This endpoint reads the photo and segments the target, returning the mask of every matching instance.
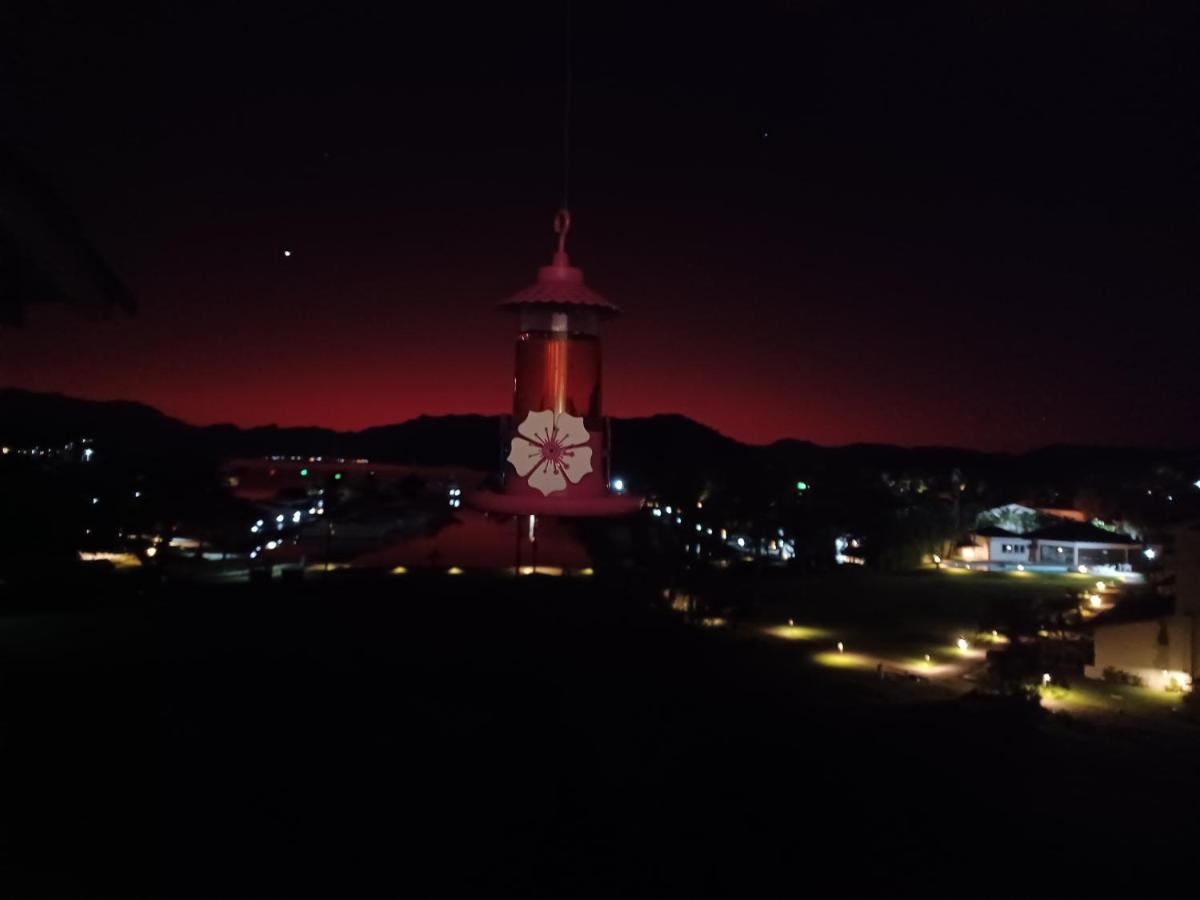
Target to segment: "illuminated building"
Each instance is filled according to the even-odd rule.
[[[1062,520],[1049,525],[1022,533],[998,526],[979,527],[956,546],[953,556],[957,560],[976,568],[999,570],[1014,569],[1019,565],[1047,571],[1085,571],[1092,567],[1098,570],[1131,571],[1141,558],[1152,559],[1152,555],[1141,553],[1141,541],[1129,535],[1100,528],[1092,524]]]
[[[1153,596],[1133,603],[1120,603],[1111,611],[1096,618],[1093,627],[1093,664],[1084,668],[1086,676],[1096,678],[1133,676],[1147,687],[1166,690],[1190,690],[1200,671],[1200,524],[1180,527],[1174,532],[1170,553],[1165,562],[1174,597]]]

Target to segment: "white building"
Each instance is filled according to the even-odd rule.
[[[1026,536],[1032,543],[1030,562],[1042,566],[1062,566],[1064,570],[1086,566],[1090,568],[1109,568],[1128,570],[1142,552],[1141,542],[1128,535],[1103,529],[1090,524],[1066,521],[1030,532]]]
[[[1136,606],[1124,608],[1120,604],[1109,614],[1097,619],[1094,628],[1094,663],[1085,668],[1085,676],[1092,678],[1104,678],[1106,672],[1135,676],[1148,687],[1163,689],[1190,689],[1200,672],[1200,524],[1177,529],[1165,566],[1174,583],[1174,599],[1154,598]]]
[[[1031,542],[1016,532],[997,526],[990,526],[978,529],[963,543],[956,548],[956,557],[964,562],[996,564],[1014,564],[1029,562]]]

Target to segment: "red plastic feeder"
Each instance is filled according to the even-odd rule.
[[[600,322],[619,313],[620,309],[584,284],[582,270],[571,266],[564,248],[570,225],[569,211],[561,210],[554,221],[559,244],[551,265],[539,268],[537,281],[499,305],[518,314],[512,423],[503,492],[479,491],[467,496],[467,503],[483,511],[517,515],[586,516],[615,516],[633,513],[642,506],[642,498],[612,493],[609,487],[609,446],[607,421],[602,412]]]

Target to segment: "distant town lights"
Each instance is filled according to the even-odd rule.
[[[969,648],[969,642],[965,638],[960,636],[956,641],[956,645],[960,651],[967,651]]]
[[[621,478],[615,478],[612,482],[612,486],[613,490],[619,493],[625,490],[625,481]]]
[[[1148,560],[1152,560],[1156,557],[1156,553],[1153,548],[1148,547],[1143,550],[1144,555]]]
[[[746,543],[744,538],[740,537],[737,540],[737,545],[742,548],[744,548]]]
[[[149,558],[153,558],[158,552],[156,546],[148,546],[145,551],[145,555]]]

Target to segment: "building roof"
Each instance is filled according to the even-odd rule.
[[[988,526],[981,528],[975,530],[975,535],[985,537],[1021,537],[1022,535],[1017,532],[1012,531],[999,526]]]
[[[1158,619],[1175,614],[1174,598],[1153,594],[1127,598],[1120,601],[1111,609],[1094,618],[1089,624],[1092,628]]]
[[[1042,541],[1083,542],[1127,546],[1138,546],[1141,542],[1129,535],[1108,531],[1087,523],[1061,522],[1039,529],[1025,535],[1025,537]]]

